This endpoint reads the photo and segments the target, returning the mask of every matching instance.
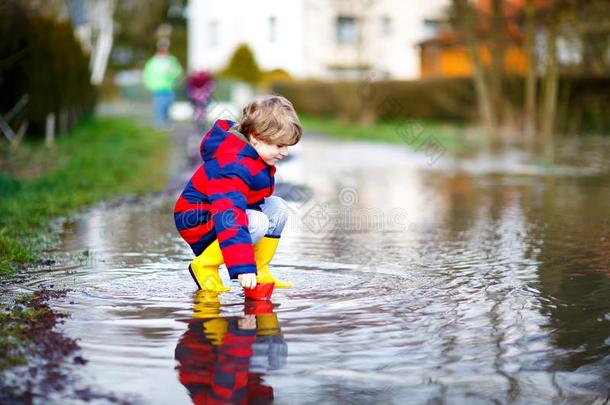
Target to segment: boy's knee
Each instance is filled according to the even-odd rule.
[[[269,205],[272,209],[279,211],[283,211],[288,212],[289,208],[287,203],[283,198],[276,196],[270,196],[265,199],[265,203],[264,204],[265,206]]]
[[[247,213],[249,221],[248,229],[251,236],[252,242],[255,243],[263,237],[267,233],[270,226],[270,221],[268,217],[262,212],[254,210],[247,210]]]
[[[270,224],[269,227],[269,232],[271,235],[278,236],[282,232],[289,215],[289,208],[286,202],[281,198],[276,196],[272,196],[265,199],[265,202],[263,206],[263,212],[268,216]]]

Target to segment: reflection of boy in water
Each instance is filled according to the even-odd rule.
[[[189,321],[188,329],[181,337],[175,350],[175,357],[178,363],[179,380],[188,390],[194,404],[213,403],[270,403],[273,399],[273,388],[262,384],[263,372],[284,365],[287,354],[286,345],[281,334],[277,320],[270,302],[256,302],[247,304],[245,317],[218,317],[219,305],[209,295],[200,300],[195,306],[195,319]]]

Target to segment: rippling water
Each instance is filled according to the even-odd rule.
[[[40,277],[18,288],[35,289],[41,282],[71,289],[66,297],[53,302],[54,307],[72,314],[64,328],[70,336],[78,337],[88,364],[73,369],[81,385],[97,387],[133,403],[188,403],[209,397],[283,403],[511,403],[586,402],[610,396],[610,187],[608,165],[610,142],[597,140],[558,147],[559,163],[551,169],[530,165],[519,152],[458,158],[446,156],[432,163],[421,155],[395,147],[362,143],[340,143],[310,136],[296,157],[279,168],[279,193],[289,200],[293,212],[273,264],[277,277],[294,280],[296,288],[274,292],[272,307],[254,308],[245,304],[237,286],[219,298],[197,295],[187,269],[192,253],[175,232],[171,212],[174,194],[116,206],[98,207],[66,224],[57,257],[78,258],[80,263],[38,272]]]

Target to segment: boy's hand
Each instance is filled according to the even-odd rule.
[[[246,273],[244,274],[239,274],[238,277],[240,284],[243,288],[251,289],[255,288],[257,283],[256,280],[256,274],[250,273]]]
[[[238,328],[243,330],[250,329],[256,329],[256,316],[254,315],[249,314],[244,316],[244,318],[238,320]]]

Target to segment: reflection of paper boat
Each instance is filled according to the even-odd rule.
[[[244,289],[244,293],[246,298],[253,300],[269,300],[273,291],[274,287],[274,283],[258,283],[254,289]]]
[[[269,300],[246,300],[245,305],[245,314],[250,315],[273,314],[274,304]]]

